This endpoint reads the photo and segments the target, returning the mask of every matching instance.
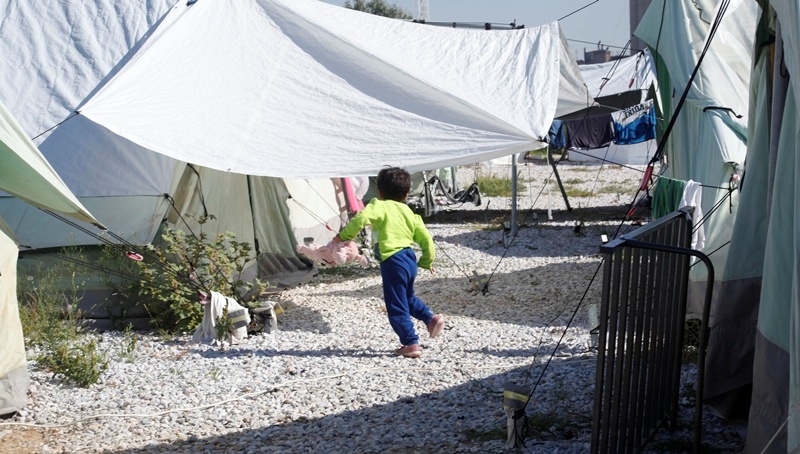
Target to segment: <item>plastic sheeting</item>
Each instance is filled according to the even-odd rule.
[[[522,30],[496,31],[439,28],[379,17],[308,0],[250,0],[238,2],[199,1],[191,5],[177,4],[134,53],[127,56],[114,76],[79,108],[83,116],[136,143],[179,160],[231,172],[284,177],[311,178],[375,174],[388,163],[415,171],[476,162],[537,148],[556,112],[561,66],[562,41],[557,23]]]
[[[643,102],[646,98],[647,92],[653,84],[657,85],[656,72],[649,49],[634,55],[606,63],[583,65],[579,66],[581,75],[585,81],[589,94],[594,97],[606,96],[623,93],[639,89],[642,97],[636,102]]]

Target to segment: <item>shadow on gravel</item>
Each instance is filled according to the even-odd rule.
[[[471,284],[467,276],[456,278],[432,278],[418,279],[415,286],[416,293],[434,312],[485,320],[535,327],[564,325],[575,310],[585,292],[589,290],[578,311],[573,326],[588,328],[588,304],[600,304],[601,281],[599,273],[592,283],[591,279],[600,264],[599,257],[597,261],[581,263],[553,263],[532,269],[510,273],[496,273],[489,282],[488,292],[470,291]],[[382,286],[377,284],[350,291],[338,290],[319,294],[362,300],[367,297],[382,298]],[[303,303],[297,302],[296,306],[301,307]]]
[[[244,421],[219,421],[217,431],[232,431],[225,435],[181,434],[181,440],[151,444],[147,447],[110,451],[122,454],[161,453],[281,453],[309,452],[318,453],[439,453],[461,452],[502,453],[505,436],[505,416],[502,405],[502,390],[506,382],[523,383],[528,367],[522,367],[430,393],[414,395],[413,381],[434,372],[418,371],[398,372],[397,397],[394,401],[378,404],[358,403],[367,408],[345,411],[329,410],[332,414],[314,419],[299,415],[260,427],[252,427]],[[542,452],[551,452],[556,446],[564,452],[587,452],[591,429],[590,423],[592,392],[581,380],[572,380],[559,386],[556,392],[544,385],[539,389],[527,411],[538,424],[529,431],[527,444],[530,448],[548,441],[550,448]],[[569,374],[575,366],[562,364],[556,358],[548,370],[560,374]],[[259,396],[255,399],[276,399],[277,406],[284,398],[276,395],[277,389]],[[321,387],[341,384],[347,378],[337,378],[320,382],[316,385]],[[429,365],[423,360],[416,361],[400,360],[414,368],[424,368]],[[537,410],[544,400],[552,410],[539,415]],[[215,409],[210,409],[201,414],[195,413],[192,417],[211,418]],[[245,400],[232,405],[248,405]],[[441,366],[437,363],[430,366],[432,370]],[[305,395],[314,391],[298,391]]]
[[[498,226],[504,220],[511,220],[510,200],[505,206],[493,206],[484,204],[481,209],[460,210],[456,207],[451,209],[447,208],[423,219],[426,224],[478,224]],[[578,206],[579,202],[572,202],[573,210],[552,210],[553,220],[557,222],[564,222],[582,220],[586,222],[615,221],[622,222],[628,210],[627,204],[583,208]],[[534,211],[538,214],[539,221],[543,222],[547,215],[547,210],[540,208],[532,211],[529,207],[518,205],[518,218],[520,223],[532,223]]]

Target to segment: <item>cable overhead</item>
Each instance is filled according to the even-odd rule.
[[[588,4],[564,16],[556,20],[560,21],[575,14],[580,11],[586,8],[587,8],[593,4],[599,2],[599,0],[594,0]]]

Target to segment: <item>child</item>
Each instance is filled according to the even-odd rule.
[[[398,356],[417,358],[422,354],[411,317],[423,321],[427,326],[430,338],[434,338],[440,334],[444,326],[443,315],[434,315],[424,302],[414,295],[414,284],[418,266],[434,272],[432,265],[435,253],[433,241],[420,216],[413,213],[404,202],[410,190],[410,174],[399,167],[383,168],[377,176],[378,199],[372,199],[333,240],[344,241],[352,239],[367,225],[372,225],[373,233],[377,232],[377,241],[374,246],[375,258],[379,261],[383,283],[384,298],[390,324],[400,339],[402,346],[393,353]],[[418,264],[411,243],[417,243],[423,251]]]

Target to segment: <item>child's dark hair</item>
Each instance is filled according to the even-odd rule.
[[[394,201],[401,202],[405,200],[410,190],[410,174],[404,169],[398,167],[382,168],[377,175],[377,187],[384,199],[389,199]]]

